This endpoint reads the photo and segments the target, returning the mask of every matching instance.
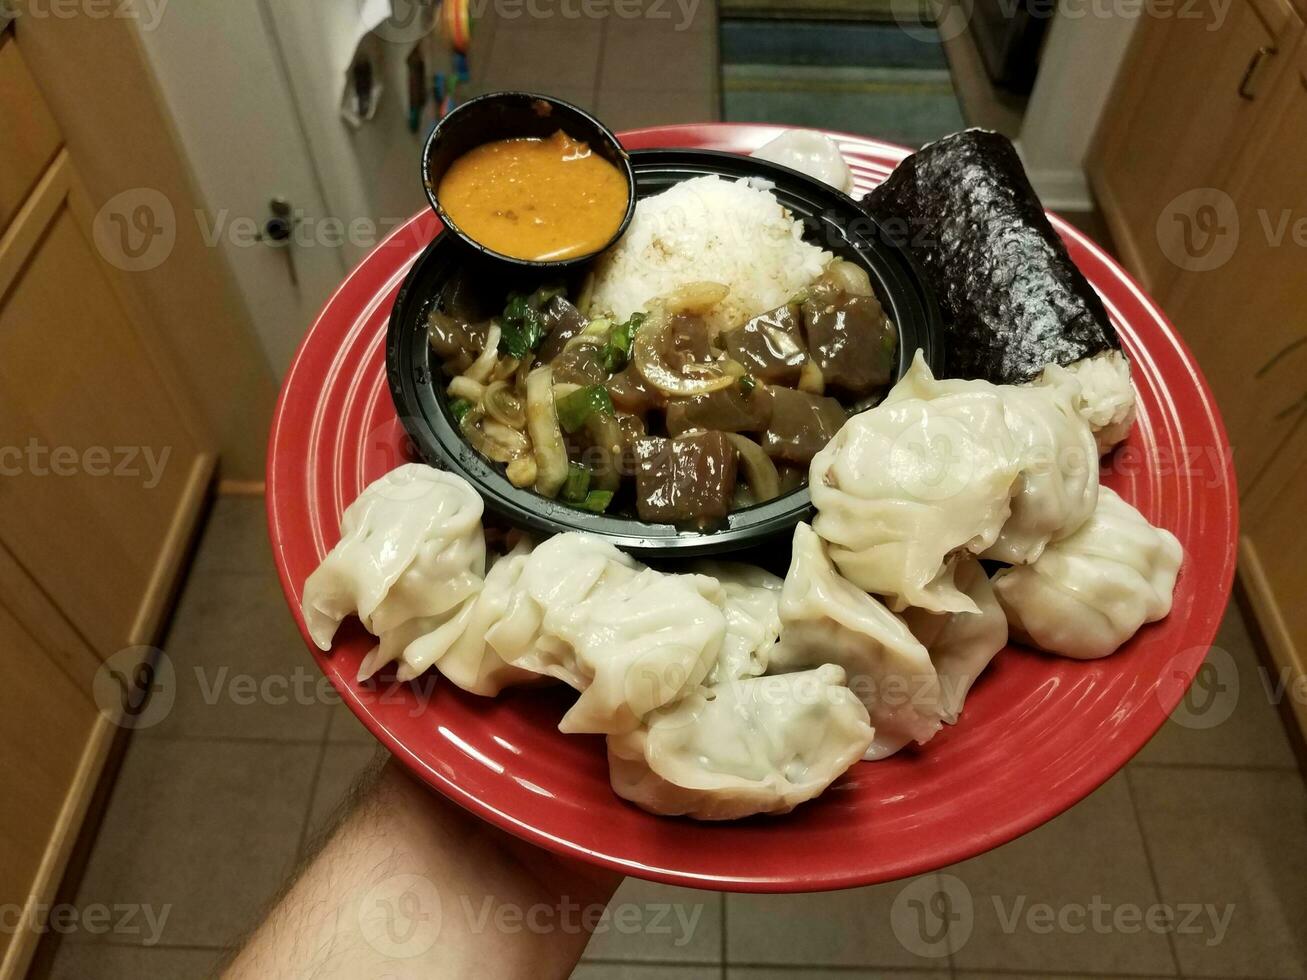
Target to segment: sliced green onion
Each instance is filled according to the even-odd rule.
[[[602,365],[611,373],[615,373],[623,369],[629,359],[634,335],[647,316],[646,312],[636,312],[624,323],[614,325],[609,335],[608,343],[601,353],[600,358]]]
[[[568,474],[559,494],[560,499],[570,503],[581,504],[586,501],[591,478],[591,472],[588,467],[571,461],[568,468]]]
[[[584,500],[578,504],[579,508],[595,513],[604,513],[614,497],[612,491],[594,490],[587,493]]]
[[[470,400],[462,398],[456,398],[448,404],[449,411],[457,423],[461,425],[462,421],[474,406]]]
[[[757,380],[752,376],[747,374],[740,377],[737,383],[742,393],[747,396],[752,394],[757,386]]]
[[[601,385],[587,385],[556,401],[556,410],[560,425],[566,433],[575,433],[582,428],[591,414],[598,412],[609,415],[616,415],[608,391]]]

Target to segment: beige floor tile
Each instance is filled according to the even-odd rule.
[[[721,972],[718,966],[685,966],[645,965],[621,963],[581,963],[571,975],[571,980],[719,980]]]
[[[49,980],[199,980],[213,976],[224,956],[223,951],[162,948],[137,948],[117,946],[64,944],[59,950],[49,976]]]
[[[679,32],[664,30],[632,30],[629,25],[610,29],[605,42],[603,65],[599,78],[601,89],[631,89],[641,91],[655,91],[667,88],[686,89],[701,88],[709,93],[717,89],[718,59],[715,34],[710,32]]]
[[[311,804],[305,844],[312,846],[320,833],[330,825],[358,780],[380,756],[382,749],[376,743],[372,745],[332,744],[326,746]]]
[[[135,738],[129,748],[75,902],[80,908],[92,903],[149,905],[159,917],[167,907],[161,941],[167,945],[223,947],[238,941],[255,922],[292,870],[310,801],[310,785],[320,746],[198,740],[187,741]],[[135,945],[145,940],[142,935],[114,935],[113,940]]]
[[[347,705],[340,703],[332,708],[327,734],[328,743],[346,743],[358,745],[376,746],[380,744],[368,729],[361,723]]]
[[[201,571],[198,567],[188,579],[163,647],[175,673],[176,695],[172,710],[161,723],[144,731],[145,736],[262,738],[319,743],[326,730],[332,705],[338,700],[312,658],[296,628],[271,567],[262,572]]]
[[[890,912],[897,896],[908,883],[893,883],[871,887],[812,894],[788,895],[760,895],[730,894],[726,896],[726,961],[733,965],[776,965],[896,968],[907,967],[939,969],[944,959],[919,955],[897,939]],[[930,879],[915,879],[916,887]]]
[[[585,960],[721,963],[722,897],[720,893],[668,886],[629,877],[620,887],[609,907],[609,917],[595,933],[583,956]]]
[[[826,971],[814,970],[806,966],[790,966],[786,967],[727,967],[725,980],[793,980],[800,977],[818,976],[830,980],[949,980],[950,975],[948,970],[843,969]]]
[[[1201,931],[1177,931],[1175,941],[1182,971],[1188,976],[1306,977],[1307,971],[1307,794],[1298,773],[1139,769],[1129,773],[1163,900],[1178,907],[1183,903],[1234,909],[1226,932],[1220,941],[1206,914],[1190,924]]]
[[[596,81],[602,37],[599,29],[539,29],[525,30],[502,23],[497,30],[483,82],[492,88],[514,89],[519,88],[550,93],[563,89],[592,91]]]
[[[1131,932],[1114,928],[1112,915],[1130,916],[1130,909],[1149,907],[1158,901],[1125,776],[1121,773],[1068,812],[1016,841],[945,871],[959,879],[972,896],[972,934],[954,955],[955,965],[964,969],[1153,974],[1174,974],[1174,961],[1165,935],[1147,931]]]
[[[199,540],[191,571],[192,576],[218,571],[254,573],[273,571],[274,567],[267,526],[265,504],[263,496],[216,496]]]
[[[720,111],[714,97],[705,90],[680,90],[636,91],[625,89],[600,88],[597,115],[611,128],[618,131],[667,124],[712,121],[720,117]]]
[[[1263,666],[1237,603],[1231,602],[1204,669],[1188,699],[1136,757],[1136,763],[1194,764],[1265,767],[1270,766],[1293,767],[1296,760],[1268,688],[1275,692],[1276,677]]]

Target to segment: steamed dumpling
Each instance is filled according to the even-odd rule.
[[[1168,616],[1183,550],[1172,533],[1155,527],[1106,486],[1100,490],[1097,508],[1091,518],[1074,534],[1049,546],[1037,562],[1000,571],[994,578],[994,586],[1015,637],[1045,650],[1081,660],[1108,656],[1132,637],[1142,625]]]
[[[343,513],[340,540],[305,583],[301,608],[310,634],[320,649],[329,650],[336,630],[347,615],[356,614],[367,630],[383,640],[364,660],[359,676],[364,677],[403,655],[414,641],[439,631],[432,644],[447,644],[457,637],[455,623],[467,602],[481,589],[485,560],[481,499],[465,479],[421,464],[406,464],[369,485]]]
[[[823,133],[814,130],[788,129],[749,155],[783,165],[827,184],[847,194],[852,192],[854,182],[851,172],[834,141]]]
[[[914,637],[904,622],[873,598],[841,577],[832,565],[816,533],[802,522],[796,528],[790,565],[780,600],[781,638],[770,659],[769,672],[780,673],[833,663],[845,669],[848,684],[866,707],[876,732],[866,758],[877,759],[893,754],[910,742],[926,743],[940,728],[943,715],[939,679],[926,648]]]
[[[507,612],[531,550],[531,544],[524,539],[515,548],[495,561],[488,570],[482,590],[470,604],[459,636],[446,651],[439,651],[424,641],[412,648],[398,675],[401,681],[417,675],[435,662],[440,673],[459,687],[471,693],[493,697],[507,687],[540,682],[547,678],[506,662],[487,641],[487,633]]]
[[[588,599],[572,607],[552,610],[545,618],[545,631],[567,644],[574,653],[567,668],[580,697],[559,723],[564,733],[618,733],[633,730],[648,713],[675,701],[702,682],[720,654],[727,627],[720,584],[707,576],[666,574],[646,568],[627,582],[596,590]]]
[[[1100,454],[1106,454],[1127,437],[1137,416],[1136,394],[1132,383],[1130,362],[1122,351],[1112,350],[1076,362],[1065,368],[1053,364],[1044,369],[1039,384],[1057,384],[1064,375],[1071,375],[1081,387],[1075,402],[1077,411],[1091,425]]]
[[[962,549],[978,555],[994,544],[1011,512],[1011,495],[1021,467],[1020,453],[1007,424],[1005,403],[992,387],[916,390],[933,379],[919,354],[912,368],[880,406],[852,417],[812,462],[809,484],[816,515],[812,526],[830,546],[830,555],[843,576],[866,591],[884,596],[893,610],[914,606],[936,612],[977,612],[974,602],[954,585],[952,555]]]
[[[766,671],[771,650],[780,634],[779,604],[783,580],[761,568],[741,563],[702,560],[691,567],[694,572],[717,580],[722,587],[724,612],[726,617],[726,632],[720,656],[710,672],[709,685],[736,679],[761,675]]]
[[[699,688],[673,706],[656,711],[636,730],[607,738],[611,783],[616,794],[655,814],[686,815],[705,820],[735,819],[761,813],[783,814],[821,793],[864,754],[873,736],[866,710],[844,683],[844,671],[828,664],[811,671],[738,680],[710,688]]]
[[[498,620],[485,631],[486,644],[506,662],[531,673],[553,677],[579,690],[585,682],[576,670],[571,645],[546,628],[546,616],[560,614],[581,603],[600,587],[620,585],[639,573],[639,564],[604,541],[580,533],[563,533],[544,541],[526,556]]]
[[[939,676],[941,710],[944,723],[955,724],[963,709],[966,697],[974,683],[999,651],[1007,645],[1009,633],[1007,620],[984,569],[977,559],[968,559],[958,564],[955,582],[978,606],[980,613],[936,614],[917,609],[908,609],[902,616],[914,636],[924,645]]]
[[[1036,560],[1050,540],[1057,540],[1073,532],[1089,518],[1098,499],[1099,455],[1091,428],[1076,409],[1081,387],[1072,375],[1052,369],[1045,383],[1038,385],[995,385],[983,380],[934,379],[919,351],[910,370],[884,401],[890,403],[908,398],[932,399],[951,393],[993,393],[1003,401],[1005,423],[1012,434],[1020,464],[1011,502],[1011,512],[994,543],[982,553],[982,557],[1013,564],[1024,564]]]

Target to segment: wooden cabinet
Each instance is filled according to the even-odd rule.
[[[214,469],[215,456],[200,433],[161,350],[157,325],[138,302],[82,185],[78,167],[11,30],[0,30],[0,77],[6,96],[0,106],[0,369],[0,772],[0,907],[29,907],[52,899],[114,733],[116,718],[97,709],[94,685],[104,660],[121,650],[154,642]],[[0,929],[0,977],[17,977],[25,970],[38,934]]]
[[[1307,549],[1307,493],[1307,424],[1301,424],[1287,442],[1279,449],[1262,479],[1244,500],[1240,566],[1240,575],[1263,634],[1280,667],[1288,670],[1286,696],[1296,714],[1299,728],[1307,734],[1307,601],[1307,564],[1303,564]]]
[[[1240,576],[1274,659],[1297,679],[1307,670],[1307,611],[1301,557],[1307,547],[1307,312],[1307,51],[1303,20],[1287,0],[1250,0],[1232,5],[1221,30],[1206,31],[1202,19],[1144,17],[1087,162],[1090,179],[1124,261],[1145,282],[1193,350],[1213,390],[1227,427],[1239,481],[1243,513]],[[1300,726],[1307,735],[1307,708],[1298,704]]]
[[[1279,85],[1267,92],[1258,124],[1250,134],[1224,187],[1229,198],[1218,219],[1229,227],[1228,259],[1208,271],[1185,274],[1168,290],[1164,304],[1193,349],[1216,396],[1231,437],[1241,489],[1250,491],[1304,414],[1307,389],[1307,44],[1284,54],[1288,70]]]
[[[1181,271],[1173,257],[1184,254],[1185,217],[1171,208],[1184,195],[1192,195],[1183,210],[1194,213],[1204,202],[1201,190],[1222,186],[1257,118],[1266,95],[1286,72],[1286,51],[1302,28],[1285,0],[1242,0],[1219,12],[1210,5],[1195,5],[1182,16],[1143,16],[1087,162],[1091,183],[1124,259],[1154,295],[1164,295]]]

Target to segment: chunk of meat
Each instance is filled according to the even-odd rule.
[[[428,318],[428,339],[433,352],[446,366],[452,374],[458,374],[470,366],[485,346],[489,329],[489,321],[470,323],[433,309]]]
[[[846,411],[837,400],[787,388],[775,387],[771,389],[773,406],[771,422],[764,433],[763,450],[774,460],[794,464],[807,465],[816,453],[823,449],[848,419]]]
[[[670,318],[662,335],[661,358],[668,367],[679,372],[688,364],[706,363],[712,359],[709,327],[702,317],[689,314],[674,314]]]
[[[604,384],[608,379],[608,373],[600,361],[601,344],[597,340],[593,343],[586,343],[587,338],[575,344],[552,359],[553,380],[557,383],[566,383],[582,385]]]
[[[722,432],[706,432],[672,438],[648,437],[638,440],[636,447],[636,490],[637,510],[640,520],[657,523],[690,524],[705,526],[724,517],[730,512],[737,480],[737,463],[735,451]]]
[[[743,326],[722,334],[729,357],[742,364],[753,377],[766,382],[793,387],[797,383],[802,365],[808,356],[803,344],[798,305],[790,304],[765,313],[748,321]]]
[[[554,296],[545,306],[541,313],[545,329],[545,338],[536,354],[540,363],[550,363],[562,353],[568,341],[582,333],[588,325],[589,321],[575,306],[562,296]]]
[[[766,428],[771,418],[771,397],[769,389],[759,384],[747,395],[738,384],[727,388],[687,398],[673,398],[668,401],[666,415],[667,430],[674,436],[691,429],[705,429],[726,432],[760,432]]]
[[[643,417],[650,411],[661,406],[665,400],[665,394],[647,382],[632,364],[612,377],[605,383],[611,399],[617,411]]]
[[[830,295],[819,292],[803,304],[802,313],[809,354],[820,369],[826,384],[854,397],[861,397],[889,384],[892,377],[897,339],[896,332],[875,296]]]

